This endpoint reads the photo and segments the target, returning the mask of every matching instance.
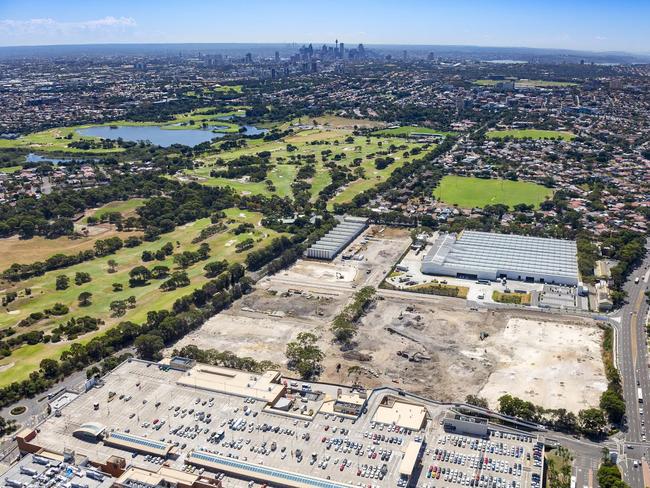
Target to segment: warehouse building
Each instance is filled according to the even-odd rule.
[[[335,228],[330,231],[305,252],[305,256],[308,258],[332,260],[358,236],[366,229],[368,224],[365,218],[346,216]]]
[[[451,276],[463,279],[496,280],[503,278],[520,281],[556,284],[575,286],[579,283],[577,260],[577,249],[575,241],[469,231],[458,234],[441,234],[423,260],[421,268],[422,273],[436,275]]]

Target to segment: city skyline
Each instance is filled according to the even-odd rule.
[[[549,0],[542,5],[506,0],[492,0],[480,3],[464,0],[457,2],[425,2],[421,0],[407,0],[396,6],[395,2],[361,0],[351,4],[337,0],[328,3],[327,8],[306,7],[292,0],[266,2],[251,0],[244,5],[218,2],[208,4],[195,0],[184,2],[182,6],[170,0],[158,2],[155,10],[142,3],[119,0],[109,4],[68,0],[56,2],[7,0],[0,5],[0,46],[127,43],[251,43],[322,42],[337,39],[354,43],[404,45],[452,45],[562,49],[603,52],[616,51],[635,53],[650,53],[650,35],[643,24],[650,14],[650,5],[639,1],[627,0],[614,4],[602,1],[590,2],[578,0],[566,5],[556,0]]]

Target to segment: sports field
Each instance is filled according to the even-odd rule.
[[[570,141],[576,137],[574,134],[564,131],[546,130],[525,129],[514,129],[508,130],[490,131],[486,133],[486,138],[493,139],[502,139],[506,138],[523,139],[529,138],[530,139],[557,139],[559,138],[566,141]]]
[[[448,175],[443,178],[434,192],[435,198],[445,203],[465,208],[484,207],[488,205],[501,204],[508,205],[511,209],[514,205],[521,204],[532,205],[536,207],[547,198],[552,197],[554,191],[543,186],[529,182],[498,179],[486,179]]]
[[[161,261],[142,262],[141,255],[144,250],[155,252],[168,242],[174,244],[174,254],[186,250],[196,250],[201,243],[190,243],[201,231],[210,225],[210,218],[201,219],[177,228],[154,242],[146,242],[136,248],[123,248],[114,254],[66,268],[49,272],[43,275],[13,285],[6,283],[7,291],[18,291],[18,298],[7,306],[0,316],[0,330],[14,325],[34,312],[41,312],[59,302],[70,308],[70,312],[62,316],[47,318],[27,327],[20,327],[20,332],[41,331],[47,333],[59,324],[73,317],[87,316],[104,319],[105,323],[98,331],[79,336],[78,341],[86,341],[102,331],[122,321],[143,322],[148,311],[168,309],[176,299],[203,285],[207,280],[203,268],[207,262],[224,259],[230,262],[242,262],[250,251],[237,253],[234,245],[251,237],[255,242],[253,249],[263,246],[278,233],[260,226],[262,214],[236,209],[227,209],[227,230],[215,234],[202,241],[210,245],[210,256],[208,260],[198,262],[185,269],[191,281],[189,286],[166,292],[160,291],[159,286],[164,280],[150,280],[146,286],[129,287],[129,271],[136,266],[143,265],[150,269],[158,265],[168,266],[172,272],[177,269],[171,256]],[[23,379],[36,368],[43,357],[56,357],[71,344],[67,340],[61,342],[18,347],[10,356],[0,360],[0,387],[17,380]],[[136,306],[119,317],[112,316],[109,305],[113,300],[124,300],[130,296],[136,296]],[[75,285],[74,276],[79,270],[91,274],[92,281],[81,285]],[[69,289],[56,290],[56,278],[59,274],[70,277]],[[256,227],[251,231],[236,235],[231,230],[241,223],[252,223]],[[92,293],[91,305],[79,306],[78,295],[86,291]],[[108,272],[108,260],[117,261],[117,271],[113,273]],[[113,291],[113,283],[123,284],[123,291]],[[24,288],[31,288],[31,296],[25,296]]]
[[[540,80],[532,80],[526,79],[516,80],[508,79],[502,80],[480,79],[473,82],[477,85],[484,86],[493,86],[500,82],[507,81],[515,81],[515,87],[537,87],[541,88],[548,87],[548,88],[555,87],[566,87],[577,86],[577,83],[571,82]]]
[[[397,136],[408,136],[408,137],[416,135],[438,135],[442,136],[453,135],[455,133],[436,130],[427,127],[411,126],[401,126],[399,127],[394,127],[375,131],[372,135]]]

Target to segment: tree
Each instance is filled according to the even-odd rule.
[[[317,345],[318,338],[315,334],[307,332],[300,332],[296,338],[296,340],[287,344],[286,355],[289,361],[289,367],[296,370],[300,373],[301,377],[306,379],[317,375],[321,369],[320,363],[323,359],[324,355]]]
[[[138,352],[139,356],[143,359],[148,360],[155,360],[160,359],[160,352],[164,347],[164,343],[162,339],[159,335],[151,334],[144,334],[137,337],[134,342],[134,346]]]
[[[114,292],[118,292],[123,290],[123,285],[120,283],[113,283],[112,286]]]
[[[609,388],[601,395],[600,404],[600,408],[606,412],[611,423],[619,423],[622,421],[625,414],[625,402],[619,393],[610,388]]]
[[[600,488],[629,488],[629,485],[623,482],[621,473],[618,467],[607,458],[600,466],[597,473],[598,484]]]
[[[170,271],[169,267],[161,265],[156,265],[158,266],[153,267],[151,271],[151,277],[154,279],[162,279],[167,277]]]
[[[144,286],[151,277],[151,273],[146,267],[142,266],[135,266],[129,273],[130,278],[129,283],[130,287]]]
[[[65,275],[60,275],[56,277],[56,281],[55,286],[56,290],[64,290],[68,288],[69,286],[70,279]]]
[[[483,408],[489,408],[488,402],[485,398],[469,394],[471,395],[467,395],[465,401],[467,404],[477,406]]]
[[[117,270],[118,262],[113,259],[111,259],[107,261],[108,268],[108,272],[111,273],[115,273]]]
[[[89,273],[85,272],[76,272],[75,277],[75,284],[78,286],[82,285],[82,284],[90,282],[92,279]]]
[[[43,359],[40,363],[40,368],[43,372],[44,376],[49,379],[53,379],[58,377],[60,373],[59,365],[58,361],[51,359]]]
[[[81,293],[78,295],[79,306],[83,307],[88,306],[91,304],[92,293],[88,292],[89,291],[85,291]]]
[[[110,303],[109,307],[114,316],[117,317],[123,316],[126,312],[127,308],[127,303],[123,300],[115,300]]]
[[[583,409],[578,413],[579,426],[582,432],[586,435],[592,437],[596,437],[602,435],[607,424],[607,422],[604,411],[598,408]]]

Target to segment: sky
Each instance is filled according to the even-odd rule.
[[[183,43],[187,42],[238,43],[332,42],[336,39],[351,44],[399,44],[505,46],[650,53],[650,0],[323,0],[311,2],[299,0],[0,0],[0,46],[68,44],[123,43]]]

